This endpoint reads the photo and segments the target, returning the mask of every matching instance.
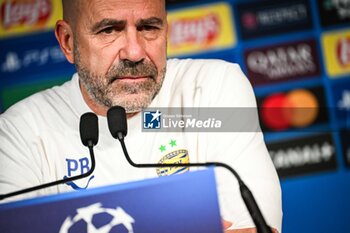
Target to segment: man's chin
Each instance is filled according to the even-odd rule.
[[[140,98],[139,95],[135,94],[130,94],[132,95],[128,95],[128,98],[125,98],[119,99],[119,101],[116,101],[113,106],[117,106],[116,105],[121,106],[126,109],[126,113],[135,113],[140,112],[144,109],[148,107],[151,103],[152,100],[148,96],[146,97]]]

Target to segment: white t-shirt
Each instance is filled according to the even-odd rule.
[[[34,95],[16,104],[0,116],[0,186],[1,194],[61,179],[66,176],[72,176],[84,173],[89,169],[89,153],[87,148],[81,144],[79,133],[79,122],[81,114],[91,111],[84,101],[79,88],[79,78],[76,73],[72,79],[61,86],[52,88]],[[269,225],[281,231],[282,212],[281,203],[281,192],[278,177],[266,148],[258,122],[247,122],[243,117],[242,124],[249,124],[257,129],[256,132],[204,133],[146,133],[141,130],[141,113],[128,120],[128,134],[125,140],[130,155],[136,163],[151,163],[166,162],[168,153],[174,151],[185,150],[187,155],[185,159],[194,162],[217,161],[227,163],[235,169],[253,193]],[[153,101],[150,107],[257,107],[251,86],[238,65],[216,60],[183,60],[173,59],[168,61],[166,77],[160,92]],[[131,167],[125,159],[119,142],[112,137],[108,129],[106,117],[99,116],[99,143],[95,146],[96,166],[93,176],[77,181],[72,185],[65,184],[23,195],[19,198],[71,191],[78,188],[94,187],[156,177],[162,172],[156,168],[142,169]],[[235,178],[225,169],[217,168],[216,173],[220,205],[223,218],[233,222],[234,228],[253,227],[253,223],[239,193],[239,189]]]

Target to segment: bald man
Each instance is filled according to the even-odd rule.
[[[282,211],[281,206],[281,192],[278,178],[266,148],[258,121],[241,120],[240,124],[251,126],[257,130],[252,132],[212,133],[141,133],[141,111],[148,107],[230,107],[234,108],[247,107],[256,108],[256,102],[251,86],[238,65],[216,60],[166,60],[167,30],[165,0],[63,0],[64,18],[56,23],[55,34],[63,52],[69,62],[75,64],[77,72],[70,81],[60,86],[36,94],[18,103],[0,116],[0,138],[2,147],[0,149],[0,189],[4,193],[60,179],[86,171],[90,163],[86,150],[80,141],[78,129],[79,119],[83,113],[91,111],[97,114],[99,118],[100,141],[95,150],[97,167],[93,175],[83,180],[39,191],[29,196],[65,192],[71,190],[132,181],[163,175],[154,169],[136,169],[127,164],[119,146],[109,134],[105,116],[109,108],[116,105],[122,106],[126,109],[128,116],[129,135],[126,142],[137,146],[130,148],[129,152],[136,161],[147,163],[164,162],[169,152],[175,153],[180,149],[185,152],[185,160],[193,162],[214,161],[224,162],[235,168],[252,191],[268,223],[276,231],[281,232]],[[250,216],[240,196],[237,184],[231,176],[222,171],[217,171],[218,190],[225,232],[256,232]],[[81,169],[73,169],[73,164],[79,164]]]

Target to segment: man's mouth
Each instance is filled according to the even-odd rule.
[[[116,79],[122,80],[126,80],[130,79],[128,80],[134,80],[141,79],[152,78],[149,76],[120,76],[122,77],[117,77]]]
[[[151,76],[119,76],[111,78],[109,84],[111,84],[115,81],[128,81],[133,82],[142,81],[146,79],[153,79],[153,77]]]

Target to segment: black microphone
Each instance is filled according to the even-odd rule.
[[[93,146],[97,145],[98,139],[98,119],[96,114],[90,112],[82,115],[80,119],[80,135],[82,143],[89,148],[90,157],[91,161],[91,167],[89,171],[83,174],[71,177],[65,178],[61,180],[51,182],[28,188],[6,194],[0,194],[0,200],[22,194],[53,186],[73,181],[84,178],[90,176],[93,172],[95,168],[95,158],[93,150]]]
[[[113,137],[119,140],[121,144],[124,154],[129,164],[134,167],[141,168],[153,168],[176,167],[207,167],[212,166],[219,167],[223,167],[227,169],[235,176],[238,181],[239,186],[241,195],[248,210],[255,224],[258,233],[272,233],[271,228],[267,224],[259,208],[253,195],[235,170],[227,164],[219,162],[193,163],[179,164],[157,164],[153,163],[143,164],[137,164],[132,161],[129,155],[125,145],[124,138],[127,134],[127,120],[126,113],[124,108],[120,106],[114,106],[107,111],[107,117],[109,129]]]

